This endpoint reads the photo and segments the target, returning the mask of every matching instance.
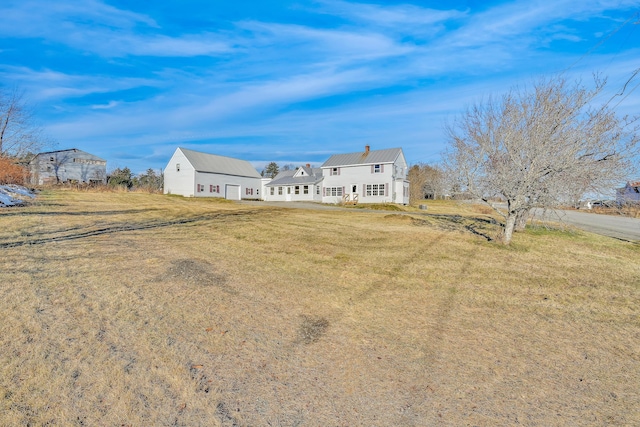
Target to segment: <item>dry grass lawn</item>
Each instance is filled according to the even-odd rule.
[[[0,212],[0,426],[512,426],[547,426],[640,425],[640,246],[585,233],[535,229],[516,235],[510,248],[484,239],[496,231],[487,213],[475,207],[440,204],[420,213],[286,209],[144,194],[56,191],[43,193],[34,205]]]

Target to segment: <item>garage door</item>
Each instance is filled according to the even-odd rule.
[[[225,198],[231,200],[239,200],[241,199],[240,186],[238,185],[232,185],[226,184]]]

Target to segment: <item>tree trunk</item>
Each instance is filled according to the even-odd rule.
[[[502,241],[505,245],[509,245],[510,241],[511,241],[515,226],[516,222],[517,216],[516,212],[509,211],[507,215],[503,232],[502,237]]]

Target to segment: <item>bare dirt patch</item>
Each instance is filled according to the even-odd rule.
[[[311,316],[303,315],[301,324],[300,325],[298,331],[299,340],[305,344],[310,344],[319,340],[326,332],[329,326],[329,321],[322,317]]]

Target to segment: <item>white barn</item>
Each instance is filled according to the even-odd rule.
[[[167,165],[164,172],[164,193],[182,195],[186,197],[218,197],[232,200],[251,199],[261,199],[262,177],[249,162],[238,159],[199,152],[182,148],[177,148]]]
[[[266,184],[263,199],[267,201],[309,201],[322,202],[322,185],[323,177],[321,168],[313,168],[308,164],[294,170],[282,171],[272,180]]]
[[[323,174],[322,202],[327,203],[353,202],[364,203],[386,203],[409,204],[409,196],[408,166],[401,148],[395,148],[371,151],[368,144],[363,152],[332,155],[321,167]]]

